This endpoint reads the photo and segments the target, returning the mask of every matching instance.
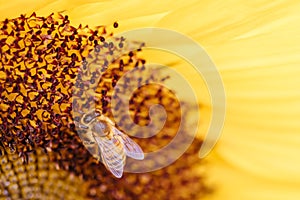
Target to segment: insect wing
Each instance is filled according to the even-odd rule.
[[[105,137],[95,137],[96,140],[100,149],[101,153],[102,162],[111,173],[118,178],[122,177],[125,161],[126,156],[121,144],[119,144],[117,140],[113,139],[109,139]]]
[[[130,157],[138,160],[142,160],[144,159],[144,155],[143,151],[140,146],[126,135],[117,129],[118,128],[113,127],[114,137],[118,139],[123,145],[123,147],[125,151],[126,155]]]

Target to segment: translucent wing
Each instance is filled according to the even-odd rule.
[[[103,163],[109,171],[111,171],[113,175],[117,177],[118,178],[122,177],[125,161],[126,156],[123,148],[119,141],[113,138],[114,139],[109,139],[106,137],[95,137],[101,152],[101,158]]]
[[[143,160],[144,158],[144,154],[140,146],[126,135],[117,129],[118,128],[112,127],[114,133],[114,137],[118,139],[123,145],[126,155],[132,158],[139,160]]]

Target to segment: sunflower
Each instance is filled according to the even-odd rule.
[[[65,1],[23,2],[18,1],[1,3],[1,19],[20,17],[20,13],[29,15],[34,12],[42,16],[48,16],[51,12],[62,13],[69,16],[72,21],[72,25],[87,24],[91,27],[104,24],[113,24],[116,20],[120,25],[115,32],[150,26],[168,28],[183,33],[192,38],[204,47],[216,65],[222,77],[226,92],[227,109],[224,129],[216,147],[205,159],[209,166],[204,173],[214,187],[214,192],[206,199],[299,199],[299,160],[296,152],[299,151],[298,138],[299,127],[297,121],[300,112],[298,104],[299,92],[298,76],[300,71],[297,65],[300,39],[297,33],[298,28],[300,2],[294,1],[253,1],[245,3],[233,0],[225,2],[221,1],[178,1],[174,3],[170,1],[147,1],[142,2],[133,0],[128,2],[118,1],[107,1],[69,2]],[[54,171],[62,167],[74,167],[74,165],[64,165],[64,160],[54,156],[54,160],[59,160],[61,165],[56,165],[50,162],[48,167],[42,166],[43,161],[48,159],[38,150],[27,159],[29,163],[35,162],[40,169],[47,168],[46,173],[53,174],[60,177],[61,183],[56,185],[71,182],[77,183],[61,190],[59,186],[53,187],[53,182],[48,183],[51,190],[45,189],[45,194],[53,194],[58,198],[62,190],[67,194],[74,190],[77,197],[82,195],[87,190],[91,198],[106,192],[111,194],[110,198],[122,199],[127,194],[134,191],[136,195],[142,195],[144,199],[156,193],[147,193],[141,186],[146,185],[152,181],[151,177],[158,177],[165,172],[160,171],[149,176],[145,175],[138,178],[134,176],[130,177],[124,182],[118,185],[123,188],[115,194],[106,191],[113,188],[113,179],[109,179],[106,184],[97,185],[96,180],[93,188],[87,186],[79,181],[80,174],[65,175],[65,171]],[[194,87],[200,102],[202,114],[199,132],[199,138],[203,137],[209,127],[209,121],[211,114],[211,107],[208,93],[200,77],[194,76],[192,70],[185,70],[186,62],[180,61],[172,55],[159,56],[156,52],[145,52],[144,56],[149,60],[166,64],[173,63],[172,67],[181,72]],[[190,189],[199,192],[207,190],[202,184],[194,185],[197,181],[201,182],[202,178],[196,177],[196,182],[190,182],[180,179],[175,181],[189,184]],[[7,152],[2,159],[2,163],[15,163],[8,166],[8,173],[19,159]],[[170,188],[180,188],[168,182],[154,183],[148,190],[153,191],[158,187],[166,184]],[[203,166],[198,164],[186,169],[203,173]],[[6,182],[0,188],[5,193],[10,182]],[[170,194],[161,194],[157,193],[158,197],[170,197]],[[195,147],[192,147],[191,154],[195,154]],[[184,196],[181,198],[196,198],[193,196]],[[191,191],[184,191],[184,195],[188,195]],[[13,189],[20,187],[10,184]],[[167,169],[173,171],[181,167]],[[92,176],[88,173],[80,176]],[[26,170],[21,166],[19,171]],[[189,158],[191,163],[197,162]],[[135,190],[130,189],[135,185]],[[83,188],[79,192],[77,188]]]

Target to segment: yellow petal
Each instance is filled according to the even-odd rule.
[[[299,11],[300,5],[298,1],[252,1],[248,3],[243,3],[239,1],[204,1],[204,2],[178,9],[165,17],[157,24],[162,27],[168,27],[185,33],[195,39],[207,50],[221,72],[227,96],[227,112],[225,126],[222,137],[212,155],[207,158],[210,163],[211,170],[209,174],[216,186],[216,193],[207,199],[299,199],[300,195],[297,191],[300,185],[300,159],[298,155],[300,148],[300,128],[299,124],[300,114],[300,108],[299,104],[300,96],[299,66],[300,60]],[[196,18],[200,20],[192,20]]]

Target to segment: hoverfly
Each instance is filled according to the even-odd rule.
[[[89,141],[84,141],[84,145],[87,147],[94,147],[94,149],[96,144],[99,151],[100,155],[98,158],[104,165],[114,176],[118,178],[122,177],[123,171],[125,164],[126,156],[139,160],[144,160],[144,154],[140,146],[125,134],[116,128],[114,123],[107,117],[103,115],[99,112],[93,112],[84,114],[81,119],[78,128],[86,130],[86,135]]]

